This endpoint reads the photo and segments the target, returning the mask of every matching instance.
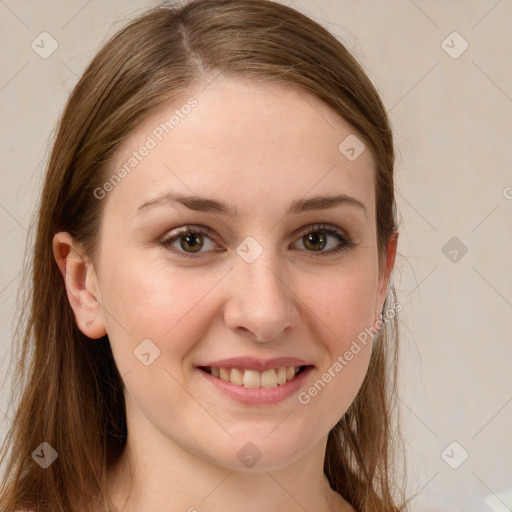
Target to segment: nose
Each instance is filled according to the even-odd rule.
[[[294,294],[292,281],[288,273],[284,272],[282,262],[272,255],[270,250],[264,250],[262,254],[250,264],[237,256],[227,286],[228,297],[224,312],[224,320],[227,326],[239,335],[248,336],[259,342],[269,342],[277,340],[282,337],[285,330],[292,330],[297,324],[300,317],[297,307],[301,300]]]

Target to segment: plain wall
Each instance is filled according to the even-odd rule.
[[[315,19],[338,36],[361,63],[379,91],[391,117],[397,145],[396,185],[400,224],[399,253],[393,277],[402,309],[400,316],[402,355],[401,411],[407,448],[409,490],[420,494],[411,503],[411,510],[476,511],[503,511],[512,509],[512,396],[510,320],[512,316],[511,226],[512,212],[512,34],[512,2],[508,0],[297,0],[284,2]],[[39,194],[51,136],[69,93],[100,45],[132,16],[159,2],[146,0],[66,0],[5,0],[0,3],[0,24],[2,64],[0,70],[1,144],[0,231],[0,327],[3,377],[9,363],[17,289],[20,281],[26,235]],[[58,48],[47,58],[43,58],[30,47],[46,31],[58,42]],[[7,388],[0,395],[3,438],[10,421],[7,409]],[[469,456],[456,470],[465,453]]]

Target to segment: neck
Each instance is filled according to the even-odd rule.
[[[120,512],[147,512],[157,510],[164,512],[212,512],[220,510],[227,512],[255,512],[268,511],[291,512],[316,510],[314,512],[356,512],[338,493],[331,489],[323,471],[326,437],[302,457],[289,466],[269,471],[236,471],[200,457],[181,447],[155,429],[154,435],[140,437],[134,443],[129,434],[127,445],[120,459],[109,475],[109,484],[111,499]]]

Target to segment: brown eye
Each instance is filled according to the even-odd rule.
[[[304,245],[309,249],[316,251],[322,250],[326,245],[327,243],[325,234],[317,232],[313,232],[303,237],[305,241]]]
[[[216,244],[211,239],[213,235],[212,231],[205,227],[197,228],[187,226],[167,236],[159,242],[164,247],[177,253],[182,256],[189,257],[194,257],[208,251],[200,251],[205,245],[208,250],[209,249],[208,244],[203,240],[206,239],[210,240],[211,245],[210,249],[216,250],[215,248]]]
[[[325,225],[310,226],[299,235],[299,239],[302,243],[309,256],[318,257],[336,254],[355,246],[355,243],[350,240],[347,235],[335,226]],[[216,248],[217,244],[211,239],[214,235],[210,228],[185,226],[181,229],[167,236],[159,242],[162,246],[184,257],[198,257],[203,253],[207,253],[213,251],[220,252]],[[208,249],[208,241],[212,244]],[[206,246],[207,250],[201,251]],[[332,237],[333,242],[329,242]],[[324,250],[327,246],[329,250]]]
[[[181,235],[177,238],[182,241],[180,243],[181,248],[185,250],[189,250],[189,249],[193,252],[199,252],[203,244],[201,239],[201,235],[194,233],[187,233],[185,236]]]
[[[302,242],[310,256],[316,257],[327,256],[341,252],[355,246],[355,243],[350,240],[347,235],[338,228],[334,226],[322,224],[320,225],[314,225],[309,227],[300,234]],[[331,237],[337,239],[338,243],[331,244],[330,250],[324,250],[329,244],[329,238]]]

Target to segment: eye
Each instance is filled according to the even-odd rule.
[[[194,255],[200,252],[204,245],[202,238],[205,237],[210,238],[214,234],[209,228],[203,227],[199,228],[190,226],[184,226],[184,227],[165,238],[160,243],[161,245],[174,251],[185,257],[195,257]],[[176,242],[179,242],[180,249],[184,251],[191,251],[191,253],[186,252],[182,252],[174,246]]]
[[[300,233],[300,240],[306,248],[310,252],[309,256],[315,257],[328,256],[329,254],[338,253],[347,250],[355,245],[343,231],[334,226],[323,224],[319,224],[310,226]],[[338,239],[338,243],[333,245],[335,247],[328,251],[322,251],[328,244],[328,237],[333,237]]]
[[[313,257],[325,256],[347,250],[355,245],[342,230],[334,226],[322,224],[309,226],[299,234],[299,240],[294,243],[302,242],[308,253]],[[212,240],[214,236],[213,231],[205,227],[195,227],[187,225],[180,229],[163,238],[159,243],[164,247],[170,249],[182,256],[192,258],[201,253],[201,250],[205,245],[202,239],[207,238],[215,244]],[[338,242],[334,244],[334,248],[328,251],[323,250],[328,244],[329,237],[337,239]],[[212,247],[215,252],[220,252],[219,250]],[[175,247],[178,242],[180,247]]]

